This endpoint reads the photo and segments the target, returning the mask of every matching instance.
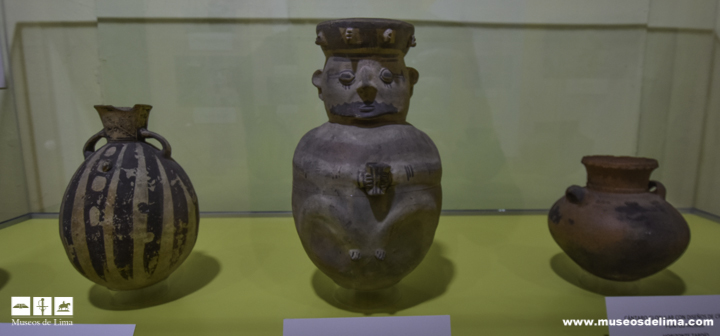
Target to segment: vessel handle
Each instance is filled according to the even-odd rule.
[[[162,150],[164,158],[170,159],[171,157],[171,146],[167,140],[165,138],[158,134],[147,130],[148,129],[140,129],[140,135],[144,138],[153,138],[160,142],[162,146]]]
[[[103,129],[95,134],[89,138],[83,147],[83,154],[85,159],[86,159],[95,152],[95,146],[100,139],[104,137],[106,137],[105,130]]]
[[[654,186],[655,190],[651,191],[651,192],[660,196],[664,199],[666,198],[666,189],[664,185],[660,182],[659,181],[651,180],[649,183],[648,189],[651,190]]]
[[[573,185],[569,187],[566,190],[565,196],[568,201],[574,204],[581,205],[585,197],[586,192],[585,188],[581,187],[577,185]]]

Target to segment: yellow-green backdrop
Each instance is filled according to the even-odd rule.
[[[437,143],[443,162],[444,209],[547,209],[570,184],[584,184],[585,173],[579,159],[588,154],[636,155],[657,158],[661,166],[652,176],[667,185],[669,201],[679,208],[693,207],[720,215],[720,79],[717,1],[621,0],[344,1],[112,0],[5,0],[3,29],[6,40],[4,54],[11,86],[0,94],[0,202],[0,221],[29,212],[57,212],[64,187],[82,160],[81,146],[101,125],[92,104],[127,105],[138,103],[153,104],[149,128],[165,136],[174,147],[173,155],[194,181],[202,211],[289,211],[293,148],[304,133],[326,121],[325,112],[309,77],[324,64],[323,54],[314,42],[317,21],[343,17],[388,17],[414,22],[418,44],[405,59],[420,72],[408,119]]]

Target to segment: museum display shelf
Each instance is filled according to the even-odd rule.
[[[694,214],[684,214],[691,230],[691,243],[684,255],[668,268],[650,277],[634,282],[624,283],[602,280],[583,271],[562,252],[548,232],[546,215],[447,215],[441,217],[433,246],[420,266],[396,286],[401,297],[393,306],[366,311],[340,306],[333,298],[336,285],[316,268],[304,253],[290,216],[202,218],[197,244],[185,263],[165,281],[150,288],[134,292],[112,292],[89,281],[76,272],[68,261],[59,238],[57,219],[32,219],[0,229],[0,302],[10,302],[11,296],[72,296],[75,303],[73,324],[137,324],[135,335],[282,335],[283,318],[434,315],[451,315],[452,335],[607,335],[607,327],[564,327],[561,319],[602,319],[606,317],[604,297],[624,295],[701,295],[720,294],[720,269],[716,264],[720,251],[720,224]],[[10,307],[3,303],[0,307],[0,323],[10,323]]]

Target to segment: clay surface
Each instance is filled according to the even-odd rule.
[[[96,106],[105,128],[90,139],[84,150],[86,159],[72,178],[63,198],[60,216],[60,236],[71,263],[85,277],[96,283],[115,290],[128,290],[146,287],[165,279],[181,264],[190,253],[196,241],[199,221],[197,198],[190,180],[179,165],[171,157],[170,146],[164,138],[146,130],[148,113],[151,107],[146,105],[137,105],[132,108],[117,108],[110,106]],[[162,150],[144,142],[147,137],[154,137],[164,145]],[[95,151],[93,146],[102,137],[107,138],[108,143]]]
[[[631,281],[643,278],[659,272],[677,260],[687,248],[690,238],[689,227],[680,213],[665,200],[665,187],[659,182],[649,180],[650,173],[658,166],[657,161],[651,159],[627,157],[593,156],[582,158],[588,173],[588,182],[586,187],[572,186],[567,189],[566,194],[552,206],[548,219],[549,229],[554,239],[570,258],[587,271],[602,278],[619,281]]]
[[[321,46],[327,57],[324,69],[314,72],[312,80],[325,106],[330,121],[307,133],[298,144],[293,160],[293,184],[292,207],[297,230],[305,250],[317,267],[342,287],[359,290],[375,290],[389,287],[398,282],[419,264],[431,246],[440,213],[442,198],[440,182],[442,172],[439,154],[434,144],[428,136],[405,121],[413,86],[418,81],[418,71],[405,66],[403,58],[409,47],[414,45],[413,26],[401,21],[378,19],[343,19],[318,24],[316,43]]]

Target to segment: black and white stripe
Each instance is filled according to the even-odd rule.
[[[174,160],[164,158],[158,149],[144,142],[110,142],[88,157],[73,177],[64,195],[60,218],[60,234],[70,260],[77,270],[87,278],[99,284],[115,290],[125,290],[142,288],[163,280],[179,266],[189,254],[196,241],[199,221],[197,198],[189,178]]]

